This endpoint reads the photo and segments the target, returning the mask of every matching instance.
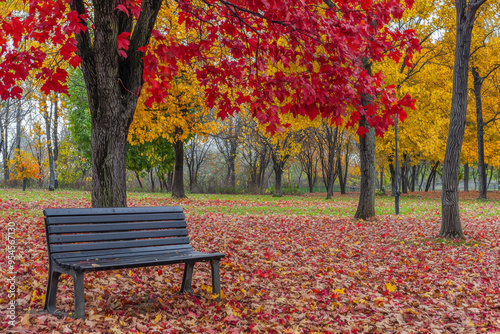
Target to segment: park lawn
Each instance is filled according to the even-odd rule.
[[[130,193],[128,206],[182,205],[186,212],[192,245],[196,250],[228,254],[221,263],[221,277],[224,299],[217,303],[210,292],[210,269],[208,264],[196,264],[193,280],[194,291],[203,297],[199,300],[189,295],[177,295],[182,275],[182,265],[89,273],[85,276],[86,320],[61,319],[42,313],[48,266],[42,210],[48,207],[89,207],[89,193],[79,191],[36,191],[0,190],[0,221],[5,241],[9,222],[16,223],[17,332],[62,333],[220,333],[256,333],[369,332],[468,333],[500,331],[500,230],[498,193],[491,193],[488,201],[475,201],[474,194],[464,195],[461,204],[464,231],[468,238],[464,241],[450,241],[435,238],[439,230],[440,210],[440,193],[412,194],[401,198],[401,216],[393,215],[393,197],[376,197],[377,218],[369,222],[352,219],[357,203],[356,195],[336,196],[330,201],[318,196],[283,197],[236,195],[190,195],[186,200],[171,200],[166,194]],[[73,311],[72,278],[63,275],[58,294],[58,308],[67,312]],[[6,279],[1,281],[0,305],[9,303]],[[3,277],[7,277],[7,255],[4,251],[0,263]],[[2,319],[1,332],[8,328],[5,307],[0,308]]]

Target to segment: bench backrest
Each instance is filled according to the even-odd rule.
[[[49,256],[63,257],[78,254],[92,256],[96,256],[100,254],[116,254],[133,251],[138,253],[162,251],[164,249],[185,249],[186,251],[191,249],[185,217],[182,207],[178,206],[171,207],[143,207],[109,208],[59,209],[45,209],[44,211]]]

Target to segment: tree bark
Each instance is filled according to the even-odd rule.
[[[278,197],[282,197],[282,184],[283,166],[280,164],[276,164],[274,165],[275,179],[275,188],[273,196]]]
[[[442,181],[443,185],[442,196],[442,217],[441,228],[439,232],[439,236],[449,238],[464,237],[462,229],[459,211],[458,184],[458,175],[460,163],[460,154],[464,136],[467,110],[467,100],[468,80],[470,49],[472,37],[472,32],[477,11],[487,0],[455,0],[456,14],[457,19],[456,26],[456,38],[452,101],[449,130],[443,169]]]
[[[144,0],[141,4],[141,13],[135,24],[133,16],[116,11],[116,1],[93,1],[94,13],[93,18],[94,32],[92,37],[88,29],[76,35],[78,56],[82,59],[81,66],[85,81],[91,115],[92,165],[92,207],[123,207],[127,205],[126,194],[126,149],[127,137],[143,82],[143,61],[144,53],[137,49],[148,44],[162,1]],[[117,36],[124,32],[131,32],[127,58],[118,55]],[[80,16],[80,21],[85,27],[88,23],[84,18],[87,13],[84,0],[70,0],[71,10],[77,11]]]
[[[369,129],[368,133],[366,133],[364,137],[359,137],[360,158],[361,166],[360,196],[356,213],[354,217],[356,218],[367,219],[375,216],[375,191],[376,169],[375,131],[374,128],[370,127],[364,115],[362,115],[359,125]]]
[[[183,141],[177,139],[174,144],[175,162],[174,167],[172,187],[172,198],[176,199],[181,198],[186,198],[184,187],[183,169],[184,157],[184,148]],[[177,132],[179,128],[176,128]]]

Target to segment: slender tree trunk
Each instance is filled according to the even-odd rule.
[[[384,169],[382,166],[380,173],[380,180],[379,189],[381,192],[384,191],[383,183],[384,181]]]
[[[403,164],[401,168],[401,177],[402,193],[407,193],[408,191],[408,178],[407,176],[408,172],[407,157],[405,154],[403,157]]]
[[[166,183],[167,185],[166,190],[167,192],[171,192],[173,183],[173,172],[167,172],[167,178]]]
[[[436,163],[432,168],[427,181],[425,189],[425,193],[426,191],[427,193],[432,185],[433,180],[435,180],[435,177],[437,173],[437,169],[439,165],[439,162],[436,162]]]
[[[58,152],[59,147],[58,128],[59,119],[58,100],[58,94],[55,94],[54,106],[53,121],[53,144],[54,142],[53,149],[53,162],[54,184],[54,189],[58,188],[57,168]]]
[[[10,99],[8,99],[6,103],[5,118],[5,123],[2,128],[0,128],[2,132],[2,140],[3,144],[2,155],[4,171],[3,170],[4,178],[5,183],[9,180],[10,176],[10,172],[7,164],[9,159],[8,146],[8,136],[9,132],[8,131],[9,122],[10,104]]]
[[[422,175],[419,185],[419,191],[421,191],[423,183],[425,179],[425,176],[427,171],[427,167],[425,164],[422,169]]]
[[[143,186],[138,172],[136,170],[135,172],[136,178],[139,184],[141,189],[143,189]]]
[[[44,111],[43,117],[45,121],[45,129],[47,140],[47,155],[49,162],[49,190],[52,191],[55,189],[55,170],[53,150],[52,141],[52,117],[54,106],[53,102],[54,101],[50,100],[50,113],[45,106]]]
[[[366,133],[364,137],[359,137],[360,156],[361,168],[360,196],[356,213],[354,217],[356,218],[367,219],[375,216],[375,191],[376,169],[375,131],[374,129],[370,127],[364,115],[363,115],[359,123],[362,126],[370,130]]]
[[[233,188],[233,190],[236,186],[235,162],[235,158],[236,157],[232,156],[227,158],[229,159],[226,161],[227,165],[227,170],[225,180],[224,182],[226,187]]]
[[[489,186],[491,182],[493,174],[494,169],[493,166],[490,166],[490,174],[486,188],[489,188]]]
[[[18,101],[16,109],[16,129],[15,148],[18,149],[20,152],[21,148],[21,123],[22,119],[21,114],[21,106],[20,101]]]
[[[176,199],[179,198],[186,198],[184,187],[183,171],[184,153],[184,148],[183,141],[177,140],[174,144],[175,160],[173,177],[172,190],[172,198]]]
[[[345,194],[345,181],[343,175],[342,164],[340,159],[337,160],[337,161],[339,172],[339,182],[341,193],[341,194]]]
[[[417,167],[415,164],[413,167],[412,165],[412,174],[410,184],[410,190],[411,192],[415,192],[415,188],[416,180],[418,173],[419,168],[420,170],[420,166]]]
[[[346,186],[348,170],[349,160],[349,152],[350,146],[348,142],[346,146],[345,161],[345,166],[344,175],[341,174],[343,173],[340,158],[339,161],[339,180],[341,191],[341,195],[347,194],[346,193]]]
[[[27,186],[27,180],[25,177],[22,181],[22,190],[25,191]]]
[[[468,192],[469,190],[468,183],[469,185],[469,166],[470,165],[466,164],[464,166],[464,179],[463,177],[464,183],[464,191]]]
[[[481,93],[483,81],[475,67],[472,67],[474,90],[476,108],[477,130],[478,152],[478,168],[479,190],[479,199],[487,199],[487,192],[486,179],[487,179],[485,162],[484,149],[484,126],[482,110],[482,98]]]
[[[282,197],[282,184],[283,166],[280,165],[282,164],[277,164],[274,166],[275,178],[275,190],[273,195],[276,197]]]
[[[391,178],[391,196],[394,197],[396,196],[396,182],[395,178],[396,176],[396,172],[393,164],[391,163],[390,162],[389,167]]]
[[[460,154],[463,141],[466,121],[467,107],[468,80],[470,49],[473,29],[477,11],[487,0],[455,0],[455,4],[457,17],[456,28],[456,38],[452,101],[449,130],[443,169],[442,181],[443,185],[442,196],[442,221],[439,236],[449,238],[464,237],[461,224],[459,210],[458,185],[458,175],[460,163]]]
[[[312,193],[313,191],[314,184],[313,179],[313,178],[312,174],[308,173],[307,172],[307,177],[309,189],[309,192]]]
[[[151,189],[151,190],[154,194],[155,190],[155,186],[154,175],[154,171],[153,168],[150,172]]]

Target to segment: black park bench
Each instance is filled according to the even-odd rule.
[[[206,253],[194,251],[190,244],[185,216],[181,206],[168,207],[91,208],[59,209],[44,209],[49,261],[49,274],[45,304],[45,310],[53,314],[57,314],[56,299],[59,278],[62,273],[70,275],[74,278],[75,317],[85,319],[84,282],[84,272],[185,263],[180,293],[192,293],[192,276],[194,264],[198,262],[211,262],[212,292],[220,297],[220,284],[219,261],[226,255],[219,253]]]

